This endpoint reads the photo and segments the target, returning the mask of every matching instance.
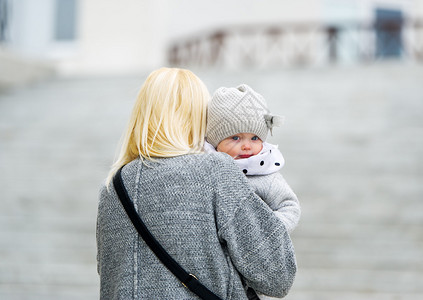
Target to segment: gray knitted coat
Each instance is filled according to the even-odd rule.
[[[151,232],[167,251],[175,259],[190,273],[195,274],[202,283],[223,299],[247,299],[244,288],[245,284],[262,293],[278,297],[286,295],[292,285],[296,271],[296,264],[293,246],[284,225],[249,186],[246,178],[228,155],[220,153],[210,154],[187,155],[162,159],[144,165],[137,159],[125,166],[122,172],[124,182],[130,196],[143,220]],[[98,270],[100,277],[100,299],[106,300],[121,299],[198,299],[198,297],[182,285],[158,260],[137,233],[122,207],[112,186],[107,189],[104,185],[100,192],[97,225],[97,248]]]

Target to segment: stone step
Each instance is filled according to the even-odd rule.
[[[411,293],[405,292],[392,293],[380,291],[367,291],[363,292],[351,291],[336,291],[326,290],[328,291],[312,290],[303,291],[299,290],[301,291],[296,291],[287,295],[284,299],[289,300],[359,300],[419,300],[423,299],[423,293]]]
[[[12,88],[24,86],[34,82],[43,81],[48,78],[52,78],[56,72],[52,64],[47,63],[24,58],[15,54],[0,48],[0,64],[1,68],[0,77],[0,92]]]
[[[310,268],[306,267],[299,269],[294,285],[292,289],[292,294],[296,294],[296,291],[305,291],[336,292],[340,294],[345,293],[347,294],[352,292],[365,294],[380,293],[385,293],[400,294],[403,292],[413,294],[423,294],[423,278],[421,275],[421,270],[405,270],[401,271],[393,270],[372,270],[367,268],[363,269],[357,268],[339,268],[334,269],[328,268]]]
[[[209,71],[199,74],[211,91],[222,85],[231,86],[244,82],[252,86],[266,97],[272,110],[286,116],[285,125],[271,138],[279,145],[287,161],[282,173],[298,195],[302,208],[302,218],[292,237],[297,253],[298,275],[290,294],[284,299],[293,300],[380,300],[423,300],[423,184],[423,162],[420,158],[422,151],[423,106],[422,65],[381,65],[253,72],[215,73]],[[108,171],[137,93],[144,76],[57,79],[0,95],[0,258],[0,299],[17,300],[98,299],[99,280],[96,271],[95,229],[98,189]]]

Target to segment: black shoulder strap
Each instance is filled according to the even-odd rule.
[[[166,251],[150,232],[136,211],[122,180],[121,173],[122,167],[117,172],[113,179],[113,183],[118,196],[127,214],[140,235],[162,263],[182,282],[182,284],[201,298],[207,300],[221,300],[221,299],[199,282],[195,276],[186,272]]]

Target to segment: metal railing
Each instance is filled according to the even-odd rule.
[[[423,20],[411,20],[389,21],[368,24],[356,22],[328,25],[308,24],[240,26],[199,33],[186,38],[178,39],[169,45],[167,55],[169,64],[175,66],[194,66],[236,68],[245,66],[262,68],[278,66],[301,65],[311,65],[331,63],[374,61],[388,58],[393,59],[406,59],[418,61],[423,61]]]

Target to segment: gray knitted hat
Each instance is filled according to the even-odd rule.
[[[270,114],[265,100],[261,95],[255,92],[252,88],[245,84],[242,84],[235,88],[229,88],[223,87],[216,90],[209,104],[208,112],[206,140],[216,148],[221,141],[226,138],[239,133],[254,133],[263,141],[267,139],[268,130],[275,126],[279,126],[281,122],[281,118]]]

